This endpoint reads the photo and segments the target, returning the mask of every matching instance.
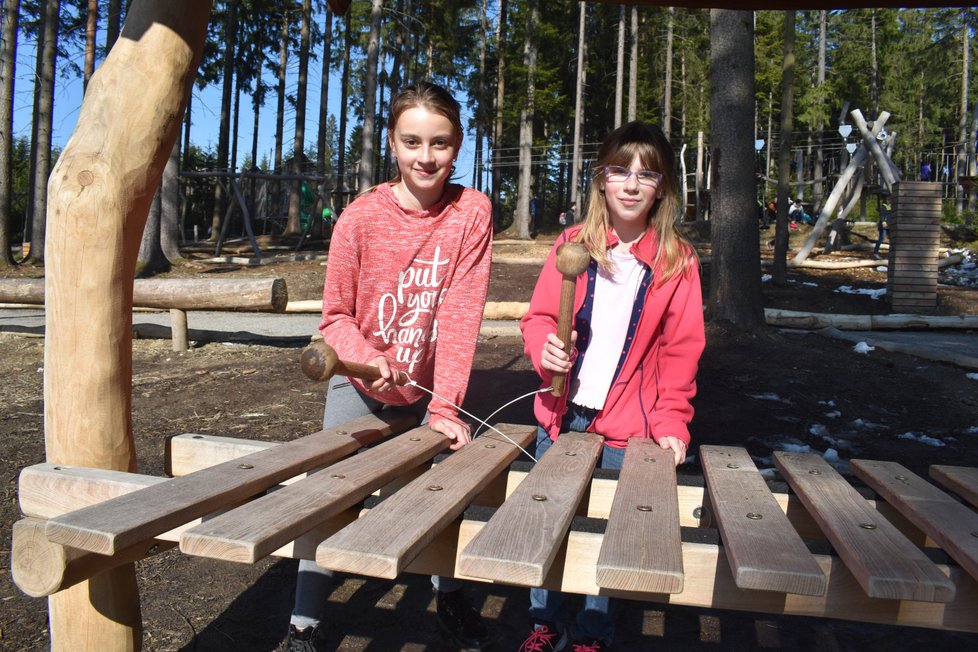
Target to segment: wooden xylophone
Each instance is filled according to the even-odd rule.
[[[594,471],[602,447],[599,436],[565,432],[535,466],[515,461],[520,452],[507,438],[527,447],[535,436],[535,426],[500,424],[470,444],[454,454],[439,457],[450,441],[409,416],[366,417],[282,444],[185,434],[169,440],[168,479],[127,473],[41,464],[22,470],[18,496],[25,518],[14,525],[12,570],[15,583],[30,596],[49,595],[104,570],[178,546],[185,554],[250,563],[269,555],[312,559],[334,570],[385,578],[407,571],[703,607],[813,616],[977,632],[978,516],[969,507],[896,463],[852,460],[851,469],[884,500],[868,500],[818,455],[778,452],[773,459],[791,491],[773,491],[743,448],[702,445],[703,487],[678,482],[671,454],[648,440],[631,440],[620,472]],[[978,506],[978,469],[932,466],[931,477],[972,504]]]

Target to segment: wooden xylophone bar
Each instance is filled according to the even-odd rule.
[[[394,476],[393,463],[356,486],[307,509],[301,527],[286,525],[291,542],[264,544],[260,554],[317,559],[322,565],[387,578],[405,570],[609,595],[695,606],[817,616],[978,632],[973,615],[978,604],[978,585],[963,569],[973,568],[978,530],[975,513],[899,465],[853,461],[852,468],[890,502],[868,502],[817,455],[776,454],[776,461],[795,493],[773,495],[743,449],[701,446],[706,489],[677,485],[673,466],[650,441],[632,441],[618,480],[591,479],[597,449],[593,436],[566,433],[530,472],[501,473],[519,451],[500,437],[481,438],[422,473],[403,473],[412,479],[370,510],[350,506]],[[154,528],[146,529],[144,514],[130,528],[114,527],[123,541],[136,541],[109,557],[46,539],[46,531],[72,542],[103,540],[85,520],[103,524],[115,504],[139,504],[138,493],[165,495],[167,485],[189,491],[214,484],[213,472],[184,466],[188,459],[224,464],[250,446],[269,452],[289,446],[190,435],[171,440],[171,473],[188,475],[168,480],[132,474],[40,465],[23,470],[20,481],[21,510],[27,517],[15,527],[13,569],[15,582],[31,595],[47,595],[106,568],[149,555],[206,531],[237,542],[274,527],[257,519],[280,520],[283,514],[268,507],[276,494],[293,495],[301,501],[316,501],[320,482],[344,468],[352,475],[387,446],[422,433],[419,428],[241,506],[242,493],[228,489],[217,512],[160,532],[175,517],[153,515]],[[978,493],[973,470],[936,466],[931,474],[961,494]],[[701,506],[714,521],[723,544],[692,542],[687,535],[707,522],[694,515]],[[509,495],[486,524],[462,513],[469,504],[499,503],[500,493]],[[935,564],[919,549],[929,536],[961,565]],[[607,522],[603,532],[582,532],[571,527],[575,514]],[[838,555],[809,553],[803,540],[822,538],[830,540]],[[533,437],[532,426],[499,426],[523,445]],[[521,533],[544,528],[536,537],[542,545],[527,546]],[[219,521],[232,524],[233,538],[212,528]],[[44,563],[62,568],[34,582]],[[443,447],[430,445],[430,457]]]

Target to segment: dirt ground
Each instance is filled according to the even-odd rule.
[[[786,442],[821,452],[832,446],[844,460],[855,457],[896,461],[923,475],[930,464],[978,465],[978,382],[954,366],[878,350],[860,355],[851,344],[811,333],[771,330],[754,337],[711,324],[699,375],[691,455],[699,444],[745,445],[762,466],[770,466],[770,453]],[[298,344],[270,341],[249,345],[202,341],[184,353],[174,353],[164,340],[136,340],[133,344],[133,424],[140,473],[162,476],[165,440],[171,435],[189,432],[283,441],[315,432],[321,420],[324,388],[309,381],[298,371]],[[251,566],[211,561],[168,552],[136,564],[142,600],[145,650],[264,651],[279,647],[287,625],[295,579],[295,561],[267,559]],[[695,609],[622,601],[616,649],[709,650],[865,650],[976,649],[978,636],[832,620]],[[409,575],[391,581],[342,576],[326,605],[329,643],[341,651],[445,650],[438,632],[428,577]],[[11,524],[17,519],[17,476],[21,468],[44,461],[42,389],[43,340],[0,334],[3,411],[0,415],[1,549],[9,556]],[[786,289],[763,283],[766,306],[808,311],[865,314],[889,312],[885,301],[834,291],[841,286],[875,289],[885,285],[885,274],[873,267],[839,271],[792,271]],[[536,387],[537,381],[516,337],[480,337],[465,408],[479,416]],[[49,648],[45,600],[25,597],[4,572],[0,578],[0,650],[41,650]],[[195,261],[182,265],[173,275],[271,275],[285,277],[291,300],[320,297],[324,270],[319,261],[291,262],[253,268]],[[526,625],[527,591],[505,586],[475,585],[471,596],[501,632],[500,650],[516,650]],[[494,264],[490,290],[491,301],[527,301],[539,266],[509,263]],[[939,287],[940,314],[978,314],[978,288]],[[544,256],[548,244],[495,246],[500,259]],[[530,423],[530,402],[522,401],[498,414],[494,422]],[[39,269],[0,270],[3,275],[40,275]],[[699,474],[697,461],[681,466],[681,474]],[[940,447],[922,443],[922,434],[944,443]]]

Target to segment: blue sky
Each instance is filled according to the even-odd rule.
[[[60,58],[56,82],[52,139],[55,147],[63,147],[74,130],[82,100],[82,79],[68,72],[64,61]],[[22,36],[18,43],[14,109],[14,137],[30,137],[36,43]],[[221,90],[219,86],[210,86],[202,90],[194,89],[191,141],[198,146],[216,149],[220,116]],[[307,148],[313,148],[318,127],[321,69],[319,61],[310,61],[307,95],[306,138]],[[274,155],[275,97],[270,93],[262,110],[259,127],[258,160],[267,155],[270,161]],[[238,160],[240,164],[245,155],[251,152],[253,117],[250,98],[242,95],[239,125]],[[473,134],[469,133],[463,145],[457,164],[461,182],[471,186],[475,144]],[[340,108],[339,75],[334,73],[330,83],[329,113],[338,118]],[[285,128],[285,149],[291,148],[295,130],[294,110],[287,109]],[[290,64],[287,92],[294,94],[297,76],[298,61],[294,56]],[[83,62],[83,53],[79,48],[69,54],[69,60],[80,68]],[[99,30],[99,45],[104,45],[105,30]],[[464,109],[465,97],[458,97]],[[463,115],[463,123],[467,122],[469,116]]]

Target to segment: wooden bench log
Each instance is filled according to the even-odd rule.
[[[264,311],[284,313],[288,302],[288,293],[284,278],[229,278],[225,279],[176,278],[148,279],[135,279],[133,286],[133,307],[166,310],[170,310],[173,351],[187,351],[189,337],[186,311],[194,310],[243,311]],[[44,278],[30,279],[0,279],[0,303],[45,305]]]

